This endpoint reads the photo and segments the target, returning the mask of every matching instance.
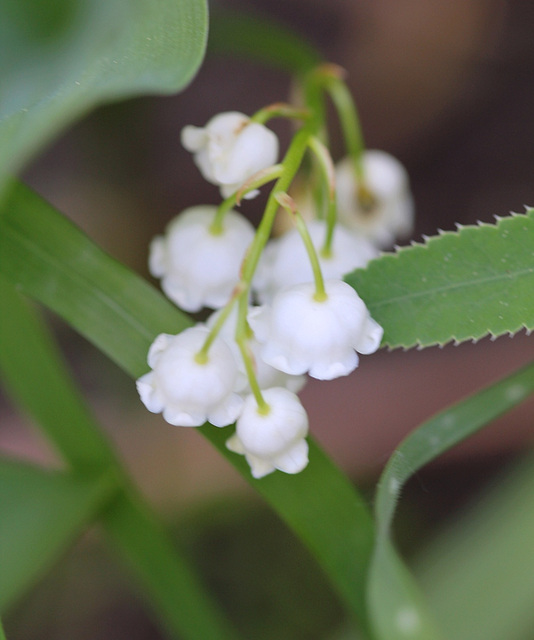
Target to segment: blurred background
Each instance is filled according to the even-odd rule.
[[[210,5],[275,19],[310,41],[327,60],[345,67],[359,110],[367,147],[386,150],[399,158],[409,170],[417,211],[416,239],[463,224],[487,221],[534,204],[534,38],[534,3],[508,0],[220,0]],[[144,409],[130,380],[67,327],[50,318],[76,377],[146,497],[175,525],[177,539],[186,546],[232,617],[239,620],[247,638],[316,639],[342,637],[344,621],[335,599],[307,555],[230,466],[192,429],[176,429]],[[287,100],[292,86],[288,75],[243,60],[210,54],[190,87],[175,97],[137,99],[97,110],[56,142],[24,174],[27,182],[73,220],[112,255],[147,277],[147,244],[181,209],[194,204],[219,202],[218,190],[204,181],[180,142],[180,130],[187,124],[201,125],[218,112],[235,109],[249,114],[270,103]],[[433,413],[532,360],[534,338],[523,335],[422,351],[384,351],[363,359],[352,376],[327,383],[310,382],[301,395],[311,419],[311,433],[368,494],[397,442]],[[12,640],[129,638],[133,640],[160,637],[122,571],[101,547],[97,531],[90,533],[7,621]],[[531,444],[534,409],[531,400],[424,470],[409,486],[402,504],[399,526],[404,551],[415,552],[437,527],[478,496],[477,492]],[[31,426],[19,419],[7,404],[2,404],[1,451],[55,465],[56,457]],[[261,197],[241,208],[255,220],[261,212]],[[283,122],[273,125],[285,146],[291,131]],[[338,135],[333,135],[333,155],[344,154]]]

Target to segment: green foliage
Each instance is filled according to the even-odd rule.
[[[415,640],[431,640],[439,637],[427,623],[425,613],[420,604],[417,592],[398,579],[401,574],[395,557],[391,555],[390,530],[396,503],[407,480],[423,466],[529,396],[534,392],[534,368],[533,364],[438,414],[422,425],[405,439],[392,455],[379,481],[375,502],[375,517],[377,530],[375,546],[369,577],[369,605],[378,640],[396,640],[399,636],[399,630],[404,628],[403,637]]]
[[[367,270],[357,270],[346,277],[346,281],[355,288],[370,309],[372,315],[385,329],[383,344],[393,348],[436,345],[454,341],[477,340],[489,334],[493,336],[516,332],[523,328],[534,330],[534,209],[525,214],[519,214],[499,220],[496,225],[482,224],[476,227],[461,227],[457,233],[450,232],[431,238],[424,244],[401,249],[395,254],[386,254],[369,264]]]
[[[534,611],[532,605],[532,595],[534,591],[534,461],[530,453],[526,458],[497,477],[482,497],[477,496],[476,504],[472,504],[441,532],[417,558],[416,572],[424,590],[426,598],[448,637],[459,640],[531,640],[534,626]]]
[[[88,0],[56,0],[52,3],[35,0],[4,0],[0,5],[0,41],[2,48],[0,68],[0,188],[4,185],[8,175],[14,173],[62,129],[97,105],[114,100],[147,93],[172,93],[184,87],[198,69],[204,53],[207,28],[206,0],[135,0],[110,0],[103,2]]]
[[[81,525],[99,519],[136,574],[147,598],[172,636],[194,640],[200,640],[207,637],[222,640],[237,638],[194,575],[135,491],[95,421],[91,417],[78,394],[74,393],[68,372],[64,367],[45,328],[11,284],[0,278],[2,299],[10,310],[9,319],[0,326],[0,370],[13,394],[29,412],[74,471],[71,475],[49,476],[37,470],[24,471],[14,478],[12,492],[25,485],[24,474],[28,475],[30,485],[37,474],[43,475],[43,487],[48,487],[46,495],[37,494],[38,506],[28,501],[18,504],[9,492],[4,498],[0,492],[0,512],[6,515],[6,535],[0,536],[6,546],[1,555],[10,558],[9,573],[3,572],[6,583],[6,605],[10,604],[41,572],[42,566],[48,566],[72,539],[81,532]],[[42,526],[46,529],[48,521],[42,509],[49,510],[54,519],[49,523],[50,533],[42,542],[34,542],[35,550],[43,553],[39,563],[30,552],[20,552],[24,543],[31,549],[34,537],[41,541]],[[28,520],[39,523],[17,537],[16,532],[28,525]],[[69,517],[69,504],[61,495],[72,496],[73,510]],[[79,508],[75,509],[77,486],[80,482]],[[88,501],[93,491],[100,499],[97,503]],[[85,486],[88,496],[85,500],[82,490]],[[12,531],[9,527],[18,524],[18,530]],[[46,543],[48,552],[41,547]]]
[[[84,478],[62,473],[44,471],[29,465],[5,460],[0,460],[0,555],[2,559],[2,570],[0,574],[0,608],[3,612],[40,576],[44,573],[64,550],[66,546],[72,543],[92,521],[98,511],[110,498],[114,484],[104,478]]]

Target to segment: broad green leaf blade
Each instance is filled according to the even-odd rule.
[[[497,336],[507,333],[513,334],[523,328],[534,330],[534,210],[498,220],[496,225],[482,224],[478,226],[460,228],[458,232],[447,232],[427,240],[426,244],[401,249],[395,254],[387,254],[369,264],[367,270],[358,270],[347,276],[346,281],[355,288],[369,308],[372,315],[384,328],[383,344],[393,348],[400,347],[426,346],[456,341],[477,340],[487,335]]]
[[[111,537],[117,551],[130,567],[154,609],[172,637],[188,640],[236,640],[240,637],[235,630],[231,628],[212,601],[210,602],[187,562],[176,554],[173,544],[161,526],[138,500],[124,493],[115,502],[112,508],[103,515],[101,521],[107,534]]]
[[[104,254],[87,237],[40,198],[25,187],[16,184],[0,211],[0,272],[22,291],[41,302],[61,316],[135,378],[147,372],[146,356],[151,343],[159,332],[177,333],[191,322],[143,280]],[[369,558],[373,535],[370,515],[363,501],[343,475],[315,444],[311,443],[310,464],[307,470],[295,477],[279,473],[257,481],[253,480],[243,458],[226,450],[224,444],[229,431],[204,426],[201,431],[243,475],[245,479],[256,487],[285,521],[306,543],[325,570],[334,586],[365,627],[365,571]]]
[[[463,514],[456,518],[454,524],[434,540],[417,559],[417,573],[426,597],[448,637],[459,640],[531,640],[534,627],[534,610],[532,606],[534,595],[534,460],[531,455],[494,481],[492,488]]]
[[[0,298],[4,309],[0,326],[0,377],[22,408],[30,413],[66,462],[79,472],[115,467],[116,460],[107,442],[102,436],[57,352],[56,348],[44,326],[39,320],[36,314],[15,290],[12,284],[0,276]]]
[[[183,88],[197,71],[204,53],[207,29],[206,0],[109,0],[102,2],[87,0],[55,0],[51,2],[39,2],[27,0],[6,0],[0,4],[0,76],[2,80],[0,91],[0,190],[9,174],[13,174],[62,129],[94,107],[105,102],[148,93],[171,93]]]
[[[528,397],[534,390],[534,363],[431,418],[405,439],[391,457],[379,481],[375,504],[375,512],[377,531],[376,543],[370,570],[369,587],[369,605],[374,626],[379,640],[395,640],[399,637],[424,640],[434,638],[434,635],[424,635],[426,614],[418,602],[417,591],[406,588],[395,580],[398,569],[390,558],[390,531],[396,503],[406,481],[423,466],[500,415]],[[399,620],[408,621],[404,635],[399,635]],[[384,600],[384,593],[388,593],[388,600]]]
[[[94,518],[96,513],[112,497],[113,485],[103,476],[96,478],[82,478],[55,472],[47,472],[30,465],[2,460],[0,466],[0,554],[1,560],[0,583],[0,610],[6,611],[36,579],[43,574]]]
[[[321,56],[306,40],[302,39],[294,32],[263,16],[244,15],[243,13],[222,10],[215,7],[210,16],[210,31],[208,43],[208,51],[218,55],[231,55],[254,61],[298,75],[304,74],[322,62]]]

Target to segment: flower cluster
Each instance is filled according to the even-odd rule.
[[[308,131],[307,146],[322,166],[328,194],[327,216],[304,222],[296,202],[275,185],[257,230],[234,208],[238,193],[245,198],[254,196],[261,185],[282,175],[288,185],[298,169],[293,159],[277,164],[278,138],[263,124],[273,108],[250,118],[234,111],[213,117],[205,127],[186,126],[182,133],[183,146],[194,154],[194,160],[204,177],[219,187],[225,200],[220,206],[201,205],[187,209],[169,224],[165,234],[152,240],[149,259],[150,272],[161,280],[163,291],[180,307],[193,313],[207,307],[215,310],[207,320],[176,335],[160,334],[147,354],[150,371],[136,382],[140,396],[148,410],[161,414],[172,425],[199,426],[208,421],[219,428],[235,423],[235,432],[227,440],[228,449],[245,457],[255,478],[261,478],[277,469],[293,475],[308,465],[308,416],[296,394],[305,383],[305,374],[323,381],[350,374],[359,364],[359,354],[371,354],[379,348],[384,333],[354,289],[342,280],[343,275],[377,257],[380,248],[410,227],[412,212],[406,176],[399,163],[382,152],[362,152],[334,167],[325,148]],[[279,203],[289,212],[296,226],[277,239],[269,239]],[[337,209],[342,222],[335,221]]]

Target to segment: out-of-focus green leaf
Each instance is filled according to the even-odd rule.
[[[423,466],[500,415],[528,397],[534,390],[534,363],[431,418],[405,439],[391,457],[379,481],[375,503],[375,510],[377,533],[373,557],[370,569],[369,592],[369,606],[374,627],[379,640],[396,640],[400,637],[408,639],[429,640],[435,637],[426,627],[426,613],[420,606],[416,589],[407,589],[396,577],[399,573],[396,561],[391,555],[390,530],[396,504],[406,481]]]
[[[0,276],[0,297],[3,307],[2,320],[0,324],[0,377],[20,406],[34,418],[63,458],[78,472],[101,470],[115,466],[115,458],[102,435],[62,362],[58,358],[57,350],[48,333],[33,311],[11,283]]]
[[[208,51],[218,55],[231,55],[261,63],[271,67],[279,68],[287,72],[300,75],[306,73],[322,62],[321,56],[306,40],[299,38],[295,32],[286,28],[266,17],[257,15],[249,15],[215,8],[211,13],[210,20],[210,30],[208,42]]]
[[[206,0],[109,0],[102,2],[87,0],[4,0],[0,4],[0,182],[1,189],[8,175],[18,171],[25,162],[62,129],[97,105],[114,100],[147,93],[171,93],[183,88],[197,71],[204,53],[207,29]]]
[[[108,510],[92,513],[93,518],[99,517],[125,555],[139,578],[140,584],[155,610],[160,613],[161,624],[167,628],[172,636],[192,640],[202,640],[207,637],[219,640],[235,640],[238,636],[229,626],[217,605],[212,602],[165,533],[135,495],[129,481],[70,380],[67,372],[44,326],[9,282],[0,276],[0,296],[5,310],[0,327],[0,368],[9,388],[25,410],[29,411],[78,477],[88,472],[96,485],[102,482],[100,476],[109,478],[116,488],[116,496]],[[42,573],[42,565],[37,563],[33,566],[27,561],[25,552],[12,556],[12,573],[20,572],[24,579],[19,588],[19,592]],[[0,520],[11,517],[9,511],[0,511]],[[32,520],[31,504],[27,504],[27,519]],[[51,547],[50,553],[60,553],[61,547]],[[70,537],[80,533],[76,526]],[[34,535],[39,535],[39,526],[34,528]],[[21,539],[21,546],[32,541]],[[66,538],[68,530],[61,530]]]
[[[494,485],[449,527],[442,533],[418,556],[416,571],[428,602],[448,637],[459,640],[531,640],[534,627],[534,610],[532,604],[534,600],[534,461],[531,456],[494,481]]]
[[[0,556],[1,560],[0,583],[0,610],[5,611],[60,555],[94,518],[96,514],[111,497],[114,484],[102,477],[81,478],[61,473],[44,471],[26,464],[3,460],[0,463]]]
[[[401,249],[395,254],[387,254],[371,262],[366,270],[357,270],[345,278],[354,288],[366,303],[372,315],[384,328],[383,344],[393,347],[426,346],[454,341],[477,340],[488,334],[495,336],[516,332],[523,328],[534,330],[534,209],[526,213],[500,219],[496,225],[485,224],[460,228],[458,232],[447,232],[427,240],[426,244]]]
[[[239,640],[239,636],[226,620],[214,602],[210,601],[203,587],[196,578],[189,564],[178,554],[171,540],[160,524],[144,506],[141,502],[130,495],[122,494],[102,516],[101,521],[106,532],[111,538],[119,554],[129,566],[160,619],[162,624],[167,628],[171,637],[187,640],[202,640],[207,638],[217,640]]]
[[[20,185],[15,185],[0,212],[0,272],[22,291],[41,302],[61,316],[135,378],[147,372],[146,356],[151,343],[159,332],[177,333],[190,324],[189,320],[143,280],[104,254],[82,233],[34,193]],[[223,446],[230,430],[207,426],[199,429],[264,497],[305,543],[325,570],[335,588],[365,627],[365,575],[373,540],[371,517],[365,504],[346,478],[312,441],[310,451],[310,466],[302,473],[292,477],[278,472],[260,480],[253,480],[244,458],[230,452]]]

